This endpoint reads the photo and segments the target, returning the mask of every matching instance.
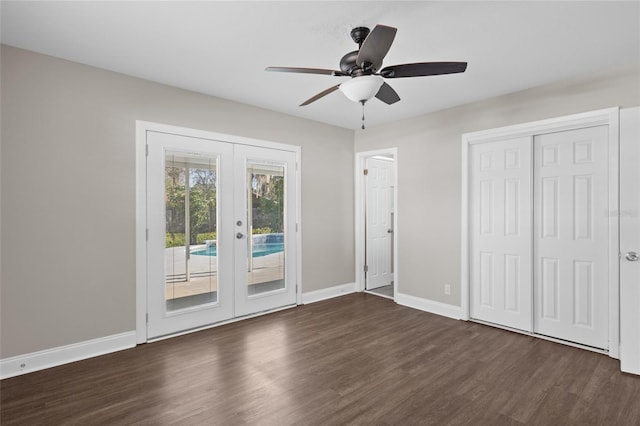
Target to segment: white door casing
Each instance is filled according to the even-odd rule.
[[[386,159],[371,157],[366,160],[366,167],[367,173],[365,177],[366,186],[365,205],[366,227],[366,263],[367,267],[366,278],[366,289],[370,290],[393,283],[392,262],[392,254],[393,232],[392,216],[393,206],[393,170],[394,164],[393,159]]]
[[[531,331],[531,237],[530,233],[531,213],[531,137],[521,137],[503,141],[473,144],[470,148],[470,249],[470,277],[471,317],[477,319],[526,331]]]
[[[534,332],[602,349],[608,347],[608,162],[608,126],[600,126],[535,136],[534,141],[534,278],[535,300]]]
[[[640,260],[634,260],[633,253],[640,255],[640,107],[620,110],[620,113],[620,223],[620,279],[621,283],[620,294],[620,336],[621,340],[620,351],[621,371],[640,375]]]

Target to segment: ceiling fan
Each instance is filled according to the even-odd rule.
[[[337,90],[342,91],[348,99],[363,105],[374,96],[383,102],[390,105],[400,100],[399,94],[383,79],[426,76],[459,73],[465,72],[467,66],[467,62],[425,62],[394,65],[380,69],[384,58],[392,45],[397,29],[393,27],[377,24],[371,32],[368,27],[358,27],[351,30],[351,37],[360,49],[345,54],[340,61],[340,70],[309,68],[283,67],[267,67],[266,71],[329,75],[343,77],[352,77],[348,81],[335,85],[317,94],[303,102],[300,106],[305,106]],[[364,114],[362,128],[364,129]]]

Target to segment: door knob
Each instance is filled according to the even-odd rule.
[[[388,229],[387,232],[388,233],[390,234],[394,231],[392,229]]]
[[[625,258],[629,261],[638,261],[640,257],[639,257],[638,253],[631,251],[626,253]]]
[[[236,235],[237,240],[238,239],[241,239],[245,236],[241,233],[239,231]]]

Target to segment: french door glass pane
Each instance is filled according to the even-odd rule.
[[[217,302],[217,272],[218,268],[217,255],[217,156],[166,151],[165,156],[165,210],[166,228],[165,261],[166,311],[173,311]]]
[[[285,287],[284,273],[285,259],[284,231],[285,205],[284,192],[285,184],[284,167],[280,165],[262,164],[249,162],[247,166],[248,221],[250,233],[247,243],[247,279],[249,296],[281,289]]]

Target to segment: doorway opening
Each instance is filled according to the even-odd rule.
[[[397,193],[397,148],[356,153],[356,224],[356,284],[358,290],[394,300],[397,293]]]

